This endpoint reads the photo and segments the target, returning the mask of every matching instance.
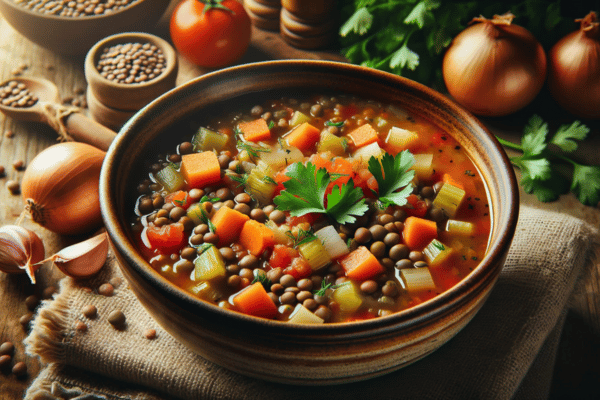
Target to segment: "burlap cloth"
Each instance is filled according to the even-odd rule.
[[[542,399],[548,396],[557,345],[562,330],[567,302],[582,271],[591,264],[600,239],[597,229],[576,218],[522,206],[516,234],[506,264],[488,301],[466,328],[436,352],[410,366],[385,376],[357,383],[325,387],[300,387],[269,383],[237,375],[194,355],[158,326],[137,301],[112,259],[100,275],[89,281],[76,282],[68,277],[62,280],[59,294],[39,308],[32,331],[26,341],[28,354],[39,356],[46,365],[25,394],[25,399],[270,399],[510,399]],[[107,321],[108,314],[119,308],[127,316],[127,327],[117,331]],[[116,286],[114,294],[108,298],[97,293],[99,285],[111,280]],[[93,319],[83,317],[82,308],[89,304],[97,305],[98,315]],[[143,335],[148,328],[157,329],[157,338],[150,340]],[[89,327],[84,333],[75,329],[80,320]]]

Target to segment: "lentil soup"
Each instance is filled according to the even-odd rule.
[[[394,105],[342,95],[321,95],[296,99],[282,98],[240,108],[232,113],[204,114],[197,123],[181,125],[187,140],[161,148],[162,153],[149,163],[138,185],[131,229],[139,251],[155,270],[190,293],[217,306],[258,317],[304,324],[343,322],[381,317],[414,306],[450,289],[474,269],[486,252],[491,222],[485,185],[473,163],[456,140],[433,124]]]

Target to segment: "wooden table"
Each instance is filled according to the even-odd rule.
[[[584,282],[584,290],[578,295],[573,297],[559,351],[551,398],[600,398],[600,330],[600,309],[599,264],[591,272]],[[46,266],[37,273],[38,283],[32,286],[26,276],[0,273],[0,342],[11,341],[16,345],[14,362],[25,361],[28,368],[28,376],[20,379],[6,371],[0,372],[0,399],[20,399],[31,381],[41,369],[38,360],[25,356],[22,341],[26,335],[26,331],[19,322],[20,317],[28,312],[24,299],[33,294],[41,297],[45,288],[56,285],[63,274]],[[62,98],[77,96],[86,86],[83,71],[83,57],[66,57],[55,54],[30,42],[15,31],[0,16],[0,81],[9,80],[18,69],[23,70],[23,75],[44,77],[56,83]],[[26,166],[41,150],[56,142],[57,135],[51,128],[37,124],[18,122],[0,114],[0,164],[6,168],[6,176],[0,179],[0,221],[1,225],[18,223],[23,207],[21,196],[11,194],[4,186],[8,179],[20,181],[24,171],[12,169],[13,160],[23,160]],[[336,51],[307,52],[296,49],[283,42],[278,33],[254,29],[251,47],[240,63],[282,58],[343,59]],[[561,196],[560,201],[548,204],[541,204],[532,196],[522,193],[523,203],[532,204],[581,217],[600,227],[600,209],[582,206],[572,195]],[[493,132],[507,139],[517,141],[525,120],[532,112],[531,108],[509,118],[484,121]],[[50,255],[67,245],[76,242],[78,238],[61,237],[25,219],[21,224],[39,233],[46,246],[46,254]],[[600,131],[595,125],[592,139],[577,153],[577,157],[589,163],[600,164]],[[178,85],[205,72],[181,59]],[[166,19],[162,20],[155,33],[167,38]],[[558,112],[557,121],[564,117]]]

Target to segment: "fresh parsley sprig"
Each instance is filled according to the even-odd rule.
[[[263,152],[266,153],[271,152],[271,149],[269,148],[258,146],[254,146],[248,143],[241,141],[238,140],[237,145],[236,145],[238,149],[247,151],[251,156],[255,157],[255,158],[259,156],[258,152],[259,153]]]
[[[293,243],[293,247],[296,248],[301,245],[312,241],[317,239],[317,236],[310,230],[305,230],[300,228],[295,236],[291,231],[287,231],[285,234],[291,239]]]
[[[535,194],[540,201],[545,202],[554,201],[562,194],[571,190],[582,204],[596,206],[600,200],[600,166],[591,166],[580,164],[564,154],[571,153],[577,149],[579,141],[584,140],[589,132],[589,128],[577,121],[569,125],[560,126],[553,136],[549,136],[548,125],[538,115],[534,115],[525,127],[520,144],[516,144],[498,137],[498,139],[502,145],[508,148],[522,152],[520,156],[511,157],[510,162],[522,171],[521,185],[526,192]],[[572,171],[570,179],[565,174],[565,166],[568,173]],[[555,146],[559,151],[552,150],[551,146]]]
[[[407,197],[411,194],[413,189],[410,184],[414,177],[416,171],[409,169],[414,165],[415,161],[414,156],[407,150],[405,150],[395,156],[385,153],[379,161],[376,157],[371,157],[368,162],[368,169],[374,176],[378,184],[378,201],[382,209],[391,205],[404,206],[407,202]]]
[[[286,174],[290,179],[282,183],[286,189],[273,199],[275,205],[282,211],[289,211],[291,216],[300,216],[310,213],[320,213],[325,214],[340,224],[352,223],[356,221],[356,216],[362,216],[367,212],[368,208],[360,188],[355,188],[352,179],[340,186],[335,185],[331,193],[326,195],[327,188],[332,179],[328,171],[324,168],[317,170],[314,164],[309,162],[305,165],[299,162],[289,166]]]

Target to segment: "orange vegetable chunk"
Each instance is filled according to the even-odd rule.
[[[269,296],[263,286],[260,282],[257,282],[247,287],[233,296],[233,303],[237,310],[245,314],[266,318],[273,318],[277,313],[277,308],[274,302]]]
[[[378,139],[377,131],[369,124],[365,124],[350,132],[348,135],[352,140],[355,146],[358,148],[368,145],[377,141]]]
[[[309,124],[310,123],[305,122],[297,127],[285,137],[285,138],[290,146],[296,147],[302,151],[308,151],[320,138],[320,130]]]
[[[197,188],[218,182],[221,177],[221,171],[218,159],[215,153],[211,151],[207,151],[205,152],[182,155],[180,172],[188,184],[189,188]]]
[[[384,267],[379,262],[375,256],[364,246],[361,246],[338,261],[345,271],[348,278],[359,280],[367,280],[385,271]]]
[[[274,234],[272,230],[267,227],[266,225],[251,219],[246,221],[240,233],[239,242],[254,256],[258,257],[268,248],[273,246],[275,242]]]
[[[446,173],[444,174],[443,175],[442,180],[444,183],[448,183],[454,186],[464,190],[465,189],[463,184],[452,177],[450,174]]]
[[[413,216],[411,216],[405,219],[403,234],[405,244],[412,250],[421,250],[427,246],[432,240],[437,238],[437,225],[435,221],[428,220]]]
[[[219,239],[218,246],[220,247],[228,245],[237,240],[242,230],[245,223],[249,220],[248,216],[236,210],[234,210],[226,206],[222,206],[213,216],[211,220],[214,226]]]
[[[261,118],[253,121],[247,122],[241,122],[238,126],[240,130],[243,134],[246,141],[257,142],[264,140],[267,140],[271,138],[271,133],[269,128],[265,119]]]

